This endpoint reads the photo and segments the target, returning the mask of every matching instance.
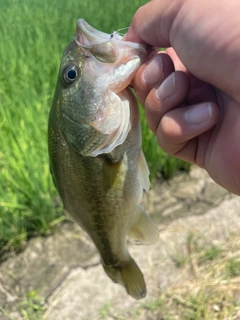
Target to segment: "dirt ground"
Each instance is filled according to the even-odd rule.
[[[0,265],[0,319],[4,320],[11,319],[17,320],[28,319],[32,320],[43,319],[53,320],[126,319],[167,319],[166,317],[155,314],[153,308],[143,308],[144,305],[151,305],[151,301],[155,301],[163,291],[170,287],[185,283],[189,280],[190,272],[184,272],[176,263],[177,257],[181,256],[191,234],[197,236],[202,246],[223,245],[227,242],[231,233],[240,231],[240,198],[231,194],[214,183],[204,171],[193,166],[189,174],[181,173],[169,182],[163,181],[157,181],[149,193],[144,196],[143,203],[158,226],[160,233],[159,240],[156,244],[148,246],[139,246],[129,245],[129,250],[143,272],[147,285],[148,293],[145,299],[137,301],[128,296],[123,287],[114,283],[107,277],[102,268],[99,257],[94,246],[85,233],[72,220],[62,224],[54,234],[43,238],[35,238],[29,241],[27,248],[19,255],[11,254],[7,260]]]

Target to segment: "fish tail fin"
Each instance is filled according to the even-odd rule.
[[[120,266],[112,267],[104,266],[103,264],[104,269],[107,274],[113,281],[118,283],[124,286],[128,294],[132,296],[133,298],[138,299],[145,297],[146,293],[146,286],[145,281],[143,275],[141,271],[134,260],[130,257],[129,261],[126,262]]]
[[[159,239],[159,232],[157,227],[153,221],[148,215],[144,209],[141,205],[139,205],[136,214],[133,224],[133,225],[128,234],[129,237],[131,241],[132,242],[136,244],[151,244],[157,242]]]

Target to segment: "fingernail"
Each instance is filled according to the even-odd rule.
[[[186,121],[191,124],[200,124],[205,123],[209,121],[212,115],[212,109],[209,103],[202,103],[192,108],[187,110],[184,115]]]
[[[172,73],[166,78],[156,91],[156,95],[159,100],[163,101],[169,99],[175,92],[175,73]]]
[[[146,67],[143,73],[143,79],[147,84],[152,85],[156,84],[157,83],[162,80],[164,76],[163,69],[163,64],[162,59],[160,55],[156,55],[150,62]]]

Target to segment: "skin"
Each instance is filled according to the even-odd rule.
[[[187,0],[153,0],[142,7],[135,13],[128,32],[123,40],[148,44],[153,46],[168,48],[165,52],[159,53],[138,70],[133,81],[133,85],[138,97],[145,108],[147,120],[150,128],[156,135],[160,146],[169,154],[204,168],[217,183],[233,193],[240,195],[240,170],[239,166],[240,158],[240,92],[239,88],[240,80],[240,27],[239,20],[240,4],[239,0],[224,1],[226,0],[202,0],[200,5],[197,1]]]

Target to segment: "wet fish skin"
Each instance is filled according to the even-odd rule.
[[[132,93],[127,87],[140,63],[139,55],[146,50],[140,46],[138,51],[136,44],[132,51],[133,57],[125,56],[115,49],[116,43],[112,44],[110,36],[94,29],[82,21],[78,26],[75,37],[70,43],[64,52],[53,102],[49,117],[49,147],[50,167],[54,182],[66,209],[80,226],[88,233],[99,251],[104,269],[112,280],[123,285],[132,297],[139,299],[146,295],[146,286],[142,273],[128,252],[126,245],[126,238],[130,233],[137,243],[151,243],[157,240],[158,236],[157,229],[140,205],[143,189],[149,189],[148,169],[141,148],[141,133],[139,115],[136,100]],[[64,82],[64,75],[68,68],[76,67],[77,76],[71,84]],[[106,84],[102,83],[105,77],[98,76],[99,71],[106,74]],[[119,55],[123,55],[124,62],[118,63]],[[121,67],[126,74],[121,79]],[[107,48],[104,52],[104,42]]]

